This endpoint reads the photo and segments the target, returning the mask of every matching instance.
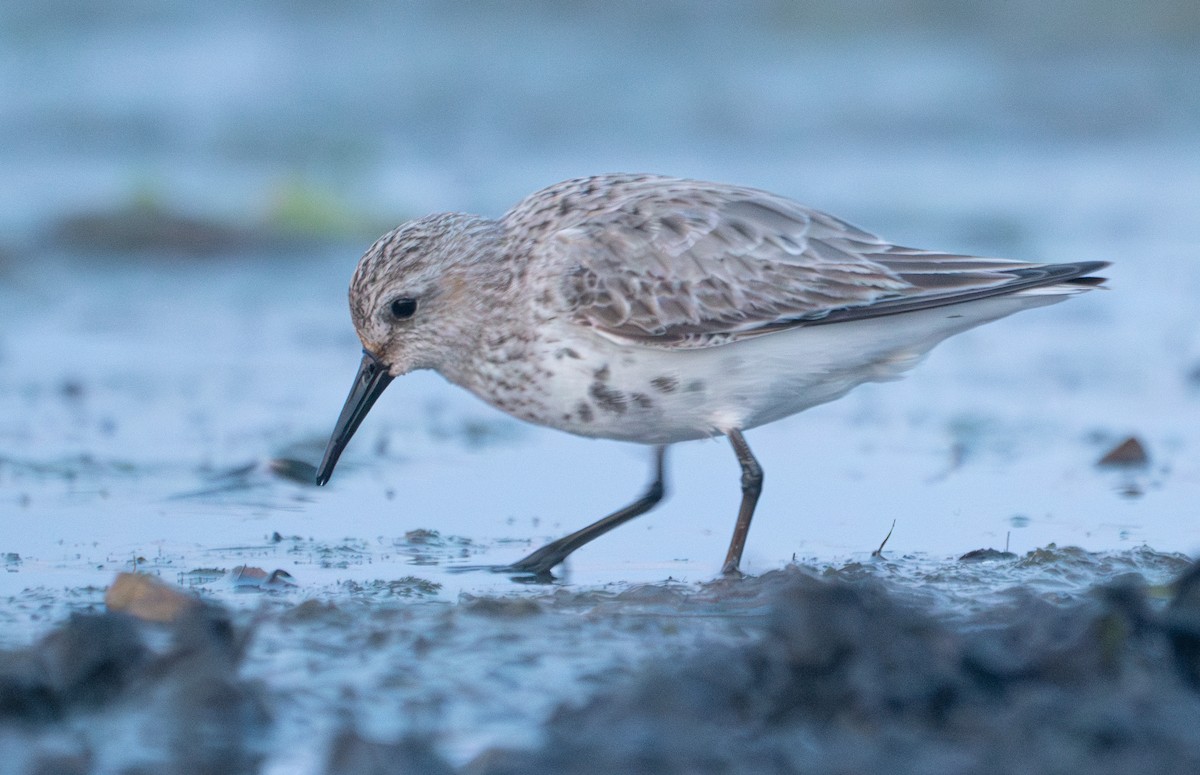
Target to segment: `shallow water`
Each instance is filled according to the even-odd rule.
[[[123,2],[47,15],[14,4],[0,10],[0,423],[0,647],[19,650],[76,612],[96,609],[117,571],[138,569],[197,592],[254,631],[241,673],[262,681],[274,718],[262,772],[319,772],[336,731],[349,726],[376,740],[420,733],[456,766],[495,746],[535,748],[555,707],[579,704],[647,660],[678,660],[700,647],[749,642],[767,614],[772,581],[714,585],[740,496],[736,462],[722,439],[672,448],[665,505],[573,555],[552,587],[455,567],[506,562],[633,499],[649,478],[649,450],[521,425],[430,374],[410,374],[389,388],[323,490],[295,480],[296,464],[317,462],[360,358],[345,306],[345,287],[358,255],[378,232],[409,215],[442,208],[497,214],[532,189],[574,174],[639,169],[745,183],[788,194],[907,244],[1043,260],[1112,259],[1109,287],[952,338],[901,382],[864,386],[842,400],[747,434],[767,476],[743,568],[757,578],[795,563],[822,577],[877,580],[946,621],[970,622],[1028,592],[1064,606],[1123,573],[1166,582],[1200,546],[1200,267],[1193,235],[1200,233],[1200,97],[1190,4],[1149,4],[1135,21],[1116,4],[1095,3],[1085,14],[1029,9],[1010,17],[932,19],[910,10],[889,21],[765,2],[745,5],[737,20],[671,4],[646,19],[642,4],[615,4],[608,10],[488,7],[464,15],[427,2],[390,12],[356,3],[336,14],[217,3],[194,7]],[[1130,434],[1145,443],[1148,466],[1102,470],[1095,461]],[[264,587],[231,580],[236,566],[287,570],[293,584]],[[1016,559],[957,560],[978,548],[1012,551]],[[881,559],[871,556],[895,524]]]

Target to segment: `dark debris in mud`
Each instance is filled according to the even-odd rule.
[[[316,486],[316,467],[311,463],[290,458],[273,458],[268,462],[269,470],[279,478],[305,485]]]
[[[958,558],[960,562],[1012,561],[1017,559],[1017,554],[1007,551],[1002,551],[990,548],[983,548],[970,551],[965,553]]]
[[[230,497],[238,498],[255,491],[269,491],[279,479],[294,484],[315,487],[315,465],[287,457],[277,457],[264,460],[249,462],[217,471],[208,471],[203,473],[204,487],[174,494],[173,499],[219,500]]]

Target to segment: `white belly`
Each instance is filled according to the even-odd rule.
[[[475,391],[483,398],[525,419],[581,435],[653,444],[664,444],[707,437],[732,430],[753,428],[839,397],[863,382],[896,379],[945,337],[1023,309],[1055,302],[1061,297],[1045,295],[1000,297],[922,311],[849,322],[800,327],[707,348],[674,350],[619,344],[594,333],[563,324],[546,332],[540,349],[540,369],[524,378],[537,381],[538,400],[526,411],[514,411],[481,391]]]

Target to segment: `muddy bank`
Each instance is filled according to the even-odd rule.
[[[1063,773],[1194,772],[1200,769],[1200,694],[1200,565],[1183,576],[1171,601],[1157,611],[1142,580],[1130,576],[1097,588],[1071,605],[1057,606],[1031,595],[949,624],[904,594],[876,581],[825,581],[794,572],[774,595],[771,613],[760,637],[745,647],[702,648],[681,663],[653,662],[622,687],[560,709],[546,726],[546,744],[530,752],[491,752],[466,769],[473,773],[675,773],[716,772]]]
[[[463,596],[454,605],[361,592],[297,600],[295,588],[226,608],[185,595],[174,623],[153,624],[112,612],[75,613],[30,646],[0,653],[0,772],[440,773],[907,772],[1001,773],[1194,772],[1200,762],[1200,566],[1145,549],[1106,555],[1050,547],[1021,557],[947,562],[918,574],[902,560],[821,569],[792,567],[753,578],[700,585],[654,584],[615,589],[525,588],[506,595]],[[502,723],[500,715],[534,735],[491,734],[491,745],[463,747],[463,738]],[[1159,584],[1172,568],[1177,582]]]

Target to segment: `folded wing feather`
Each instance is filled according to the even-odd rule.
[[[1006,285],[1029,285],[1029,271],[1044,266],[1025,262],[924,251],[893,245],[832,216],[764,192],[746,188],[690,182],[685,191],[668,178],[657,187],[651,182],[619,205],[554,234],[545,244],[559,266],[569,266],[561,284],[566,313],[612,340],[668,348],[712,346],[740,338],[835,318],[893,314],[909,304],[919,309],[1002,292]]]

